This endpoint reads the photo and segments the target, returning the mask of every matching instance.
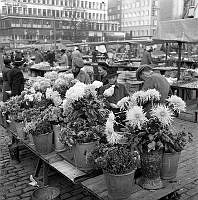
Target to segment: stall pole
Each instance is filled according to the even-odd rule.
[[[167,67],[168,64],[168,60],[167,62],[168,56],[168,43],[166,43],[165,52],[166,56],[165,59],[165,63]]]
[[[178,69],[177,80],[180,80],[180,76],[181,64],[181,54],[182,42],[178,42],[178,61],[177,66],[178,64]]]

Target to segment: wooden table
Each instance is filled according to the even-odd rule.
[[[168,71],[176,71],[179,69],[176,67],[154,67],[153,70],[156,71],[161,71],[159,72],[163,75]],[[181,71],[184,71],[185,69],[186,68],[181,68]]]
[[[176,90],[178,96],[179,96],[185,101],[191,100],[191,92],[194,91],[196,92],[196,100],[198,97],[198,80],[195,81],[194,81],[187,83],[178,83],[171,85],[171,87],[173,91]]]
[[[192,182],[198,178],[198,156],[197,152],[198,144],[198,140],[194,141],[193,145],[189,145],[189,146],[186,150],[182,152],[179,165],[176,179],[170,182],[168,181],[163,181],[164,187],[164,188],[154,191],[145,190],[143,189],[139,186],[135,184],[134,187],[133,191],[129,199],[127,200],[158,200],[163,197],[179,189]],[[105,183],[103,175],[102,175],[95,177],[82,182],[83,187],[102,200],[108,200],[106,183]]]

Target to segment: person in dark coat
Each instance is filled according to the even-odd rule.
[[[11,64],[11,59],[6,58],[5,60],[4,58],[4,65],[2,69],[2,73],[3,85],[3,102],[7,101],[9,99],[9,95],[5,92],[7,91],[10,91],[11,90],[9,85],[8,78],[8,72],[12,69]]]
[[[11,96],[15,96],[20,95],[23,90],[24,90],[24,86],[25,80],[22,72],[20,68],[20,66],[21,68],[23,64],[23,60],[22,57],[15,57],[14,66],[8,73],[8,82],[11,89]]]
[[[148,65],[153,64],[151,55],[152,49],[151,47],[146,47],[146,48],[143,53],[143,55],[141,61],[141,65],[147,64]]]

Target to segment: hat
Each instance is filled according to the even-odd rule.
[[[81,68],[85,67],[84,66],[84,62],[82,58],[74,57],[72,61],[74,67]]]
[[[14,65],[15,65],[19,66],[23,64],[23,58],[20,56],[16,56],[14,60]]]
[[[4,59],[4,64],[7,65],[9,65],[11,63],[11,59],[7,58]]]
[[[106,77],[108,79],[109,79],[115,76],[118,76],[120,73],[117,72],[117,68],[114,68],[110,69]]]
[[[66,50],[65,49],[61,49],[61,52],[65,53]]]
[[[98,62],[98,66],[100,66],[104,68],[106,70],[108,70],[110,68],[108,64],[105,62]]]
[[[136,71],[136,77],[138,81],[139,81],[143,80],[140,78],[141,73],[143,72],[141,71],[152,70],[152,67],[148,65],[140,65],[140,66]]]

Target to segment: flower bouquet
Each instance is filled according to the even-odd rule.
[[[61,138],[62,142],[69,146],[73,147],[75,160],[77,167],[82,169],[87,170],[93,168],[86,163],[86,155],[97,143],[100,138],[104,137],[104,126],[108,110],[105,109],[103,99],[100,99],[97,95],[97,86],[93,84],[87,85],[82,83],[78,82],[66,92],[66,98],[63,102],[63,111],[64,121],[65,125],[63,125],[61,133]]]
[[[162,187],[162,183],[160,177],[160,170],[162,159],[163,152],[167,143],[171,143],[176,146],[173,139],[168,133],[170,134],[175,112],[179,112],[185,110],[185,103],[178,97],[173,96],[169,98],[165,104],[159,104],[160,96],[159,92],[154,89],[150,90],[136,92],[129,98],[122,99],[118,104],[121,110],[126,113],[126,121],[125,132],[124,137],[127,142],[140,153],[141,161],[141,168],[142,176],[139,182],[141,186],[147,189],[157,189]],[[115,139],[118,140],[123,136],[115,132],[111,125],[108,129],[109,135]]]
[[[137,152],[133,152],[128,144],[122,143],[123,135],[117,134],[113,129],[114,123],[116,123],[114,114],[110,113],[106,123],[105,129],[105,133],[107,140],[105,144],[101,143],[95,147],[95,149],[89,154],[88,158],[89,162],[93,162],[97,168],[102,169],[104,174],[105,181],[107,186],[108,194],[109,199],[127,199],[131,195],[134,183],[134,174],[136,169],[139,164],[139,155]]]

